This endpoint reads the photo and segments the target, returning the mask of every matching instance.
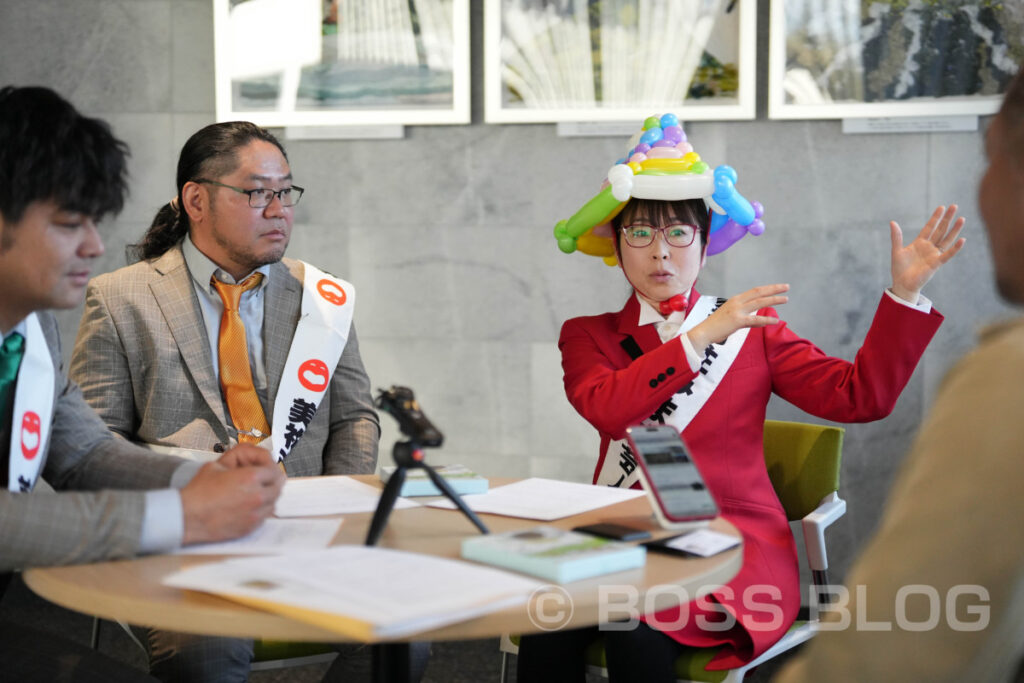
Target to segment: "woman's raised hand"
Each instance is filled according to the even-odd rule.
[[[961,217],[952,222],[958,208],[954,203],[947,208],[942,206],[937,207],[924,227],[911,243],[904,247],[901,229],[895,221],[890,223],[892,246],[892,257],[891,266],[893,283],[892,292],[909,303],[916,304],[921,290],[939,268],[953,258],[960,251],[966,240],[958,237],[966,219]]]
[[[755,315],[758,310],[786,303],[789,297],[782,294],[790,289],[788,284],[771,284],[752,288],[729,299],[704,321],[696,326],[687,333],[691,343],[699,353],[711,343],[723,341],[734,332],[742,328],[759,327],[777,324],[779,319],[771,316]]]

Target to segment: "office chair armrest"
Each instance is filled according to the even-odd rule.
[[[819,571],[827,570],[828,566],[827,554],[824,533],[825,529],[842,516],[846,511],[846,502],[834,492],[823,498],[816,509],[802,519],[802,524],[808,561],[812,570]]]

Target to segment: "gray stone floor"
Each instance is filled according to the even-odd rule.
[[[500,657],[497,638],[473,641],[437,642],[433,644],[431,659],[424,677],[424,683],[497,683],[500,679]],[[0,604],[0,617],[41,630],[54,632],[83,645],[88,645],[93,621],[91,617],[66,610],[36,596],[16,577]],[[104,621],[100,634],[99,650],[108,656],[141,669],[146,667],[145,657],[137,645],[116,625]],[[253,672],[250,677],[251,683],[318,683],[327,667],[327,663],[275,670]],[[773,662],[760,668],[745,680],[751,683],[763,683],[768,681],[781,662]],[[515,680],[515,665],[512,657],[511,680]],[[589,676],[588,683],[599,681],[599,677]]]

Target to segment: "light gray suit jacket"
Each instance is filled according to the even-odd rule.
[[[40,314],[39,318],[55,368],[54,404],[51,433],[44,457],[43,478],[60,494],[0,492],[0,570],[37,566],[86,562],[125,557],[138,552],[145,505],[142,490],[169,487],[173,471],[183,463],[179,458],[159,456],[114,437],[84,400],[78,387],[65,376],[56,321],[51,314]],[[32,377],[19,376],[18,381],[34,381]],[[100,489],[137,489],[117,491]]]
[[[179,244],[152,262],[143,261],[94,278],[89,284],[84,311],[71,361],[71,377],[81,385],[85,399],[113,431],[129,440],[152,444],[210,451],[229,442],[228,419],[214,367],[199,302]],[[354,327],[331,380],[329,391],[303,435],[284,462],[288,476],[371,473],[375,470],[380,428],[370,393],[370,384],[359,355]],[[264,360],[268,384],[264,412],[270,417],[300,313],[304,267],[301,262],[287,259],[271,266],[264,297]]]

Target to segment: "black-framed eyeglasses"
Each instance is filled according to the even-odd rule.
[[[634,223],[620,228],[628,246],[636,248],[644,248],[653,243],[656,233],[661,232],[666,243],[671,246],[681,248],[691,246],[698,231],[697,226],[684,223],[676,223],[661,227],[657,227],[643,223]]]
[[[260,188],[248,190],[212,180],[198,178],[193,182],[213,185],[226,188],[248,196],[249,207],[262,209],[268,207],[272,202],[275,196],[279,198],[283,207],[292,207],[298,203],[305,189],[296,185],[278,190],[266,188]]]

